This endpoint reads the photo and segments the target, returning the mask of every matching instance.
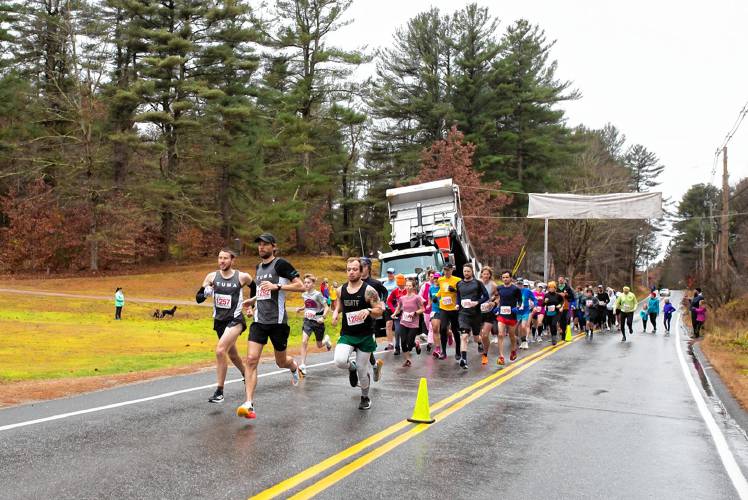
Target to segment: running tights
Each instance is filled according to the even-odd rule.
[[[351,367],[349,359],[352,352],[356,351],[355,359],[359,383],[364,397],[368,397],[370,381],[369,372],[369,360],[371,353],[362,351],[350,345],[338,343],[335,348],[334,355],[334,360],[335,364],[338,368],[347,370]]]
[[[461,341],[458,320],[458,311],[449,311],[442,309],[440,313],[441,318],[440,331],[440,340],[442,352],[446,354],[447,349],[448,331],[451,325],[451,332],[452,330],[455,346],[455,352],[460,354]]]
[[[664,324],[665,330],[669,332],[670,331],[671,323],[671,316],[666,316],[668,315],[664,316]]]
[[[658,317],[657,313],[649,313],[649,320],[651,323],[653,327],[653,330],[656,331],[657,327],[656,325],[657,315]]]
[[[630,312],[620,312],[620,318],[621,332],[625,335],[626,324],[628,325],[629,333],[633,335],[633,323],[634,311]]]

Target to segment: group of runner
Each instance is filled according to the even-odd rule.
[[[443,274],[428,269],[423,284],[387,269],[388,279],[382,282],[371,276],[371,260],[365,257],[348,259],[346,266],[347,282],[328,293],[337,299],[331,303],[316,287],[316,278],[308,273],[303,278],[290,262],[277,256],[277,242],[271,233],[263,233],[255,239],[261,262],[257,265],[254,277],[234,269],[235,253],[226,247],[218,253],[218,270],[207,275],[196,295],[198,304],[212,297],[214,326],[218,341],[215,352],[217,387],[209,402],[221,404],[229,359],[244,377],[246,401],[237,408],[237,416],[256,419],[254,396],[257,384],[257,367],[264,347],[270,340],[274,349],[276,365],[289,370],[293,386],[306,375],[306,360],[309,341],[313,335],[318,348],[332,350],[331,338],[325,331],[325,320],[330,314],[332,327],[341,326],[333,357],[335,366],[348,372],[350,385],[361,389],[360,410],[371,409],[370,385],[381,378],[383,361],[375,358],[378,319],[382,319],[388,343],[386,349],[404,357],[403,367],[411,367],[412,353],[421,354],[424,344],[435,359],[447,360],[449,347],[454,346],[454,357],[462,369],[468,369],[468,347],[471,340],[475,343],[483,365],[488,364],[492,343],[497,345],[496,363],[501,366],[518,358],[518,349],[528,349],[531,342],[549,341],[554,345],[564,341],[567,328],[583,331],[591,341],[596,330],[612,330],[618,323],[625,342],[627,325],[631,335],[633,315],[639,303],[627,286],[619,293],[602,286],[572,289],[563,275],[547,284],[514,279],[510,271],[502,271],[497,285],[491,267],[483,267],[477,277],[470,263],[462,267],[463,278],[456,277],[452,263],[444,264]],[[286,352],[290,330],[286,305],[288,293],[300,293],[304,304],[295,311],[304,313],[300,364]],[[236,340],[248,327],[243,313],[252,316],[247,357],[242,359],[236,348]],[[250,298],[244,298],[244,286],[250,287]],[[509,336],[509,350],[505,351],[505,338]],[[669,332],[668,312],[666,307],[666,328]]]

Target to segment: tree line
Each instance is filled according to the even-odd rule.
[[[641,145],[627,143],[623,134],[611,124],[600,130],[568,126],[563,104],[582,96],[569,81],[559,80],[552,45],[541,27],[523,19],[501,25],[488,9],[472,4],[450,13],[430,8],[398,28],[390,44],[374,51],[334,45],[333,35],[356,21],[346,17],[352,0],[277,0],[261,7],[235,0],[0,0],[0,258],[4,270],[99,270],[211,254],[219,244],[246,241],[262,230],[273,230],[286,248],[301,252],[341,252],[386,250],[389,234],[385,189],[409,182],[454,176],[460,184],[473,239],[489,264],[511,266],[523,244],[533,251],[543,246],[535,221],[525,221],[526,192],[598,193],[656,188],[662,167],[657,156]],[[625,281],[657,252],[658,222],[553,221],[550,248],[558,271]],[[373,77],[357,78],[357,70],[368,63],[376,67]],[[533,271],[534,262],[527,258],[524,270]]]

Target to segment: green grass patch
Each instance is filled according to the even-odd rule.
[[[151,316],[154,306],[147,304],[125,304],[122,321],[114,321],[114,307],[102,301],[50,297],[33,297],[1,293],[0,298],[0,382],[54,379],[73,377],[108,375],[182,366],[213,360],[216,341],[210,309],[196,306],[180,306],[174,319],[154,320]],[[300,345],[302,317],[289,311],[291,331],[289,346],[293,348]],[[237,343],[242,354],[246,353],[247,331]],[[328,331],[332,330],[328,322]]]

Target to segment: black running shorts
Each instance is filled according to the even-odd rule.
[[[302,330],[304,333],[311,337],[312,333],[314,334],[317,342],[321,342],[323,340],[325,331],[325,324],[317,321],[316,320],[304,319]]]
[[[482,323],[480,314],[458,314],[458,322],[459,328],[461,332],[468,331],[472,332],[473,335],[480,335]]]
[[[230,328],[237,325],[241,325],[242,327],[241,333],[243,333],[247,328],[246,322],[244,316],[240,316],[227,320],[214,320],[214,329],[219,339],[221,338],[227,328]]]
[[[275,351],[281,352],[286,350],[290,332],[290,328],[288,324],[266,324],[254,322],[250,326],[249,341],[264,345],[270,340]]]

